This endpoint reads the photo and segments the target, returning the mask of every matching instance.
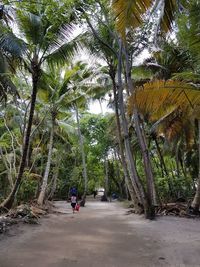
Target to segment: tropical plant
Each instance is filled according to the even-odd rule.
[[[33,4],[25,9],[16,10],[16,23],[22,37],[21,46],[25,47],[26,55],[20,57],[26,69],[30,72],[32,81],[32,87],[31,102],[28,121],[26,131],[23,148],[23,151],[18,174],[13,189],[6,200],[1,205],[2,208],[9,209],[12,205],[21,182],[26,162],[30,136],[33,119],[38,88],[38,84],[41,74],[41,68],[43,68],[45,63],[54,64],[62,63],[76,51],[78,44],[74,40],[66,41],[66,37],[71,33],[71,25],[69,24],[69,20],[65,13],[63,14],[58,12],[56,13],[57,17],[56,22],[52,21],[52,17],[47,15],[51,10],[51,6],[44,7],[44,5]],[[20,41],[14,34],[10,35],[4,34],[1,37],[1,46],[9,51],[15,51],[17,45]],[[9,46],[5,45],[9,43]]]

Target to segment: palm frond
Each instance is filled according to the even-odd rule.
[[[58,128],[56,132],[56,134],[66,142],[67,139],[70,142],[72,142],[73,138],[78,136],[78,132],[76,128],[66,121],[60,120],[58,120],[56,121],[59,127]]]
[[[80,46],[77,39],[76,38],[60,46],[44,58],[47,60],[48,64],[53,66],[54,65],[61,65],[65,64],[74,56],[76,52],[78,53]]]
[[[27,11],[22,10],[18,10],[16,14],[17,14],[17,17],[18,25],[21,31],[28,42],[33,44],[36,45],[40,44],[41,43],[44,36],[44,24],[42,20],[42,16],[37,15]]]
[[[139,26],[142,22],[144,13],[150,8],[153,2],[152,0],[134,0],[136,1],[130,0],[114,0],[113,3],[113,8],[116,19],[116,27],[118,31],[125,40],[126,30],[126,29],[131,28],[135,28]]]
[[[0,74],[0,101],[5,100],[6,102],[7,98],[8,93],[9,94],[14,96],[15,97],[19,97],[19,95],[16,87],[10,78],[5,74]]]
[[[18,58],[22,58],[24,54],[25,54],[27,50],[27,46],[25,42],[21,39],[17,37],[11,32],[6,32],[8,33],[0,33],[0,48],[7,53],[8,53],[12,56]]]
[[[189,71],[183,71],[185,72],[178,73],[174,73],[173,75],[173,79],[183,81],[190,82],[199,83],[200,81],[200,74]]]
[[[175,18],[175,13],[177,10],[177,0],[164,0],[163,4],[163,11],[161,15],[160,27],[163,32],[166,33],[170,31],[171,31],[173,22]]]
[[[158,80],[150,82],[143,85],[143,87],[138,88],[134,94],[129,98],[128,105],[129,103],[128,110],[131,115],[134,108],[137,107],[139,111],[145,114],[154,113],[160,110],[167,110],[171,106],[181,107],[182,111],[185,112],[189,110],[196,116],[200,116],[200,91],[196,90],[196,88],[190,84],[182,82],[170,80],[167,81]]]

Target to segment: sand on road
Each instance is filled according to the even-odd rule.
[[[130,267],[139,266],[144,267],[163,266],[180,267],[189,266],[193,267],[200,266],[200,220],[170,217],[163,217],[153,221],[144,220],[143,217],[132,214],[126,216],[126,211],[121,203],[106,203],[98,201],[90,201],[86,203],[86,207],[81,209],[79,213],[73,215],[70,208],[70,204],[65,202],[56,202],[55,205],[59,213],[55,214],[51,214],[40,220],[40,225],[21,225],[11,230],[8,235],[0,235],[0,267]]]

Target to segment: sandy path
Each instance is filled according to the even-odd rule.
[[[17,230],[11,230],[11,236],[0,236],[0,267],[108,267],[124,267],[143,266],[141,267],[166,266],[180,267],[187,266],[200,266],[200,221],[196,220],[168,217],[160,218],[153,222],[144,220],[140,217],[135,215],[125,215],[125,211],[119,203],[88,202],[86,207],[81,209],[80,213],[73,215],[69,208],[69,204],[62,202],[57,202],[56,205],[63,214],[53,214],[41,220],[41,225],[38,226],[30,225],[19,226]]]

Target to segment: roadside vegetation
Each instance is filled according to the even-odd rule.
[[[104,201],[114,193],[119,199],[129,199],[136,213],[144,213],[146,218],[155,219],[156,213],[188,216],[199,215],[200,197],[200,34],[200,3],[196,0],[166,0],[162,1],[144,0],[83,1],[75,0],[67,1],[43,0],[25,1],[2,1],[0,8],[0,186],[0,211],[4,213],[23,203],[34,203],[41,208],[48,200],[59,199],[67,199],[71,187],[75,186],[81,199],[87,202],[87,195],[100,187],[105,188]],[[97,115],[89,112],[92,103],[101,108],[101,112]],[[110,112],[101,107],[106,103]]]

